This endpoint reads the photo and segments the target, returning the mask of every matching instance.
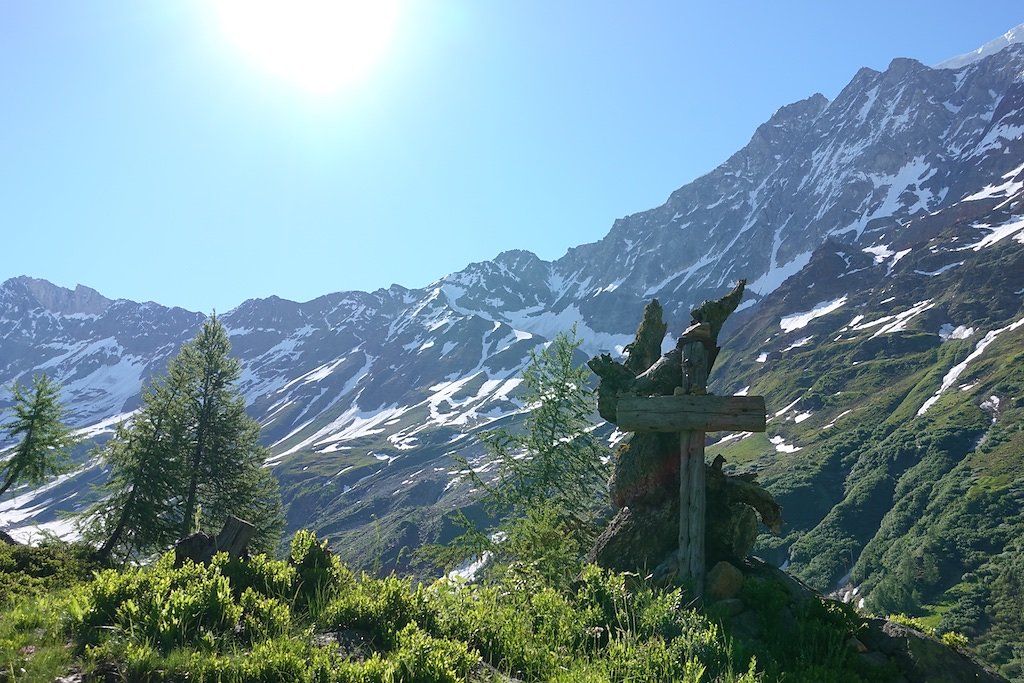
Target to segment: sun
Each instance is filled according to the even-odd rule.
[[[395,31],[398,12],[396,0],[212,0],[222,29],[228,40],[265,71],[304,90],[319,94],[329,94],[366,77],[388,49]]]

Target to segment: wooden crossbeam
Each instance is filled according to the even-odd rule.
[[[621,397],[618,402],[616,426],[622,431],[637,432],[735,431],[764,432],[766,428],[766,413],[764,397],[758,396],[673,395],[648,397]]]

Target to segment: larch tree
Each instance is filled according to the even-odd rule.
[[[164,381],[153,380],[143,393],[142,407],[130,422],[123,422],[118,426],[114,436],[99,452],[110,468],[110,477],[102,486],[104,494],[100,500],[84,517],[83,532],[85,538],[99,544],[98,557],[105,561],[117,553],[123,559],[142,556],[170,546],[178,537],[180,526],[174,508],[182,476],[180,453],[185,449],[187,422],[179,392]]]
[[[64,472],[70,467],[70,448],[76,441],[72,433],[64,423],[64,410],[59,400],[60,386],[43,373],[35,377],[30,388],[16,382],[10,389],[14,403],[12,407],[14,418],[0,426],[11,437],[19,440],[12,450],[10,457],[0,466],[0,496],[17,483],[42,484],[48,479]]]
[[[456,513],[452,522],[466,531],[445,546],[432,546],[421,553],[429,562],[449,564],[490,551],[501,560],[531,561],[544,576],[553,582],[567,582],[599,530],[598,520],[605,507],[602,494],[609,470],[609,449],[594,435],[592,418],[596,407],[588,369],[575,363],[574,357],[581,344],[574,330],[558,334],[548,347],[531,354],[531,361],[523,373],[523,400],[528,410],[522,424],[515,430],[500,428],[484,433],[481,438],[492,461],[497,465],[497,476],[485,482],[466,460],[455,458],[475,485],[484,491],[482,502],[492,516],[504,519],[497,529],[499,536],[485,534],[462,513]]]
[[[117,550],[122,557],[139,557],[168,548],[177,539],[198,531],[216,534],[228,516],[232,514],[252,522],[258,530],[250,546],[257,551],[273,551],[283,528],[283,515],[277,481],[263,465],[268,452],[259,444],[260,426],[246,414],[244,400],[235,386],[242,370],[239,361],[229,356],[230,344],[223,326],[214,315],[206,322],[196,338],[184,345],[178,355],[170,361],[166,378],[151,383],[144,395],[142,408],[102,450],[111,469],[106,498],[85,514],[85,525],[89,537],[100,543],[100,554],[109,557]]]

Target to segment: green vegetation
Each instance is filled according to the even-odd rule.
[[[608,475],[609,450],[593,433],[592,417],[596,411],[596,398],[589,384],[590,372],[573,361],[580,345],[573,329],[569,334],[559,333],[550,345],[538,353],[531,352],[531,362],[523,373],[524,401],[531,409],[519,430],[496,429],[481,436],[490,459],[497,464],[497,475],[491,483],[482,479],[465,460],[459,462],[473,482],[484,491],[482,502],[491,517],[503,520],[490,537],[464,516],[456,513],[454,521],[467,531],[445,547],[429,545],[419,553],[440,565],[450,567],[468,557],[491,553],[501,562],[527,561],[552,585],[566,586],[582,568],[582,558],[600,531],[601,502]]]
[[[706,613],[692,607],[682,590],[657,589],[635,575],[610,573],[588,565],[566,588],[555,588],[527,563],[502,565],[485,584],[444,581],[418,585],[393,576],[381,579],[350,571],[308,531],[295,535],[287,561],[261,556],[232,560],[221,553],[207,566],[190,563],[175,568],[171,553],[149,566],[103,570],[82,581],[78,573],[51,580],[45,596],[31,590],[9,600],[0,619],[0,681],[51,681],[73,669],[119,681],[406,681],[437,682],[506,680],[509,675],[525,681],[690,681],[694,683],[776,681],[878,681],[860,672],[845,642],[860,626],[848,608],[828,602],[812,603],[794,613],[788,605],[784,589],[768,582],[750,581],[742,597],[757,609],[765,637],[753,639],[739,630],[723,628],[712,609]]]
[[[259,443],[259,425],[246,415],[244,401],[234,386],[241,372],[239,360],[229,357],[230,345],[225,330],[216,317],[211,317],[194,340],[184,345],[177,357],[170,361],[166,378],[154,379],[144,391],[142,408],[129,424],[122,424],[100,453],[112,470],[101,500],[84,514],[86,538],[99,545],[99,558],[144,558],[164,551],[178,539],[200,530],[215,535],[231,513],[255,524],[258,531],[252,545],[256,550],[274,550],[279,540],[284,521],[276,481],[263,464],[268,453]]]
[[[1016,308],[990,319],[954,317],[959,297],[972,301],[972,315],[992,313],[991,289],[935,293],[935,315],[918,318],[904,331],[876,335],[875,327],[859,332],[844,327],[848,316],[826,317],[809,325],[807,333],[828,342],[775,352],[766,363],[753,363],[769,336],[777,332],[779,319],[769,312],[734,337],[739,343],[722,366],[721,383],[732,388],[750,385],[749,394],[765,394],[770,414],[792,406],[769,422],[767,434],[801,449],[792,453],[770,453],[751,437],[710,447],[736,470],[754,472],[785,509],[784,537],[762,537],[754,552],[778,565],[789,560],[788,570],[822,592],[857,587],[865,611],[910,614],[941,634],[963,633],[970,652],[1011,680],[1024,681],[1024,592],[1020,577],[1024,575],[1024,507],[1020,504],[1024,477],[1024,329],[1007,330],[991,343],[923,415],[917,413],[939,388],[948,371],[972,354],[986,331],[1004,327],[1020,316]],[[935,331],[949,319],[970,321],[979,330],[969,338],[941,340]],[[999,279],[998,267],[978,277]]]
[[[758,615],[757,634],[742,630],[716,608],[699,611],[682,589],[659,588],[637,575],[609,573],[581,560],[596,532],[607,452],[589,432],[593,401],[584,373],[572,364],[578,343],[562,335],[527,369],[525,380],[534,409],[521,432],[494,431],[485,439],[501,475],[491,483],[474,476],[494,513],[503,516],[504,539],[498,544],[473,527],[447,552],[462,554],[475,541],[495,555],[479,584],[445,579],[419,584],[393,576],[376,578],[347,569],[310,531],[295,534],[287,561],[261,554],[236,560],[220,553],[209,565],[175,564],[172,552],[147,565],[105,569],[83,580],[89,565],[70,549],[12,549],[37,560],[16,562],[0,584],[6,587],[10,617],[0,627],[0,681],[50,681],[72,669],[97,677],[134,681],[458,682],[465,681],[657,682],[866,681],[846,643],[860,624],[846,609],[816,600],[796,610],[784,588],[751,581],[743,600]],[[115,471],[98,527],[106,549],[120,547],[121,557],[144,558],[178,532],[193,506],[171,504],[193,498],[176,485],[203,441],[196,428],[203,406],[194,387],[213,383],[195,367],[221,367],[216,321],[171,366],[169,378],[148,388],[138,419],[120,430],[105,452]],[[217,346],[216,362],[194,365],[190,349]],[[63,552],[66,569],[56,571],[48,553]],[[203,477],[189,476],[194,489],[201,492]],[[796,639],[780,636],[796,624]]]
[[[0,496],[17,483],[37,485],[69,469],[69,450],[75,441],[70,431],[63,423],[64,410],[59,401],[60,386],[44,374],[34,377],[31,389],[16,382],[10,389],[14,404],[12,408],[15,417],[0,426],[10,438],[20,439],[5,462],[0,467]]]

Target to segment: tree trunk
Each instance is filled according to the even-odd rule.
[[[123,507],[117,524],[112,533],[97,552],[97,558],[104,562],[109,559],[111,552],[118,542],[126,527],[129,513],[134,508],[137,489],[133,486],[128,499]]]
[[[18,467],[12,470],[2,487],[0,487],[0,496],[2,496],[14,483],[20,475],[22,467]]]

